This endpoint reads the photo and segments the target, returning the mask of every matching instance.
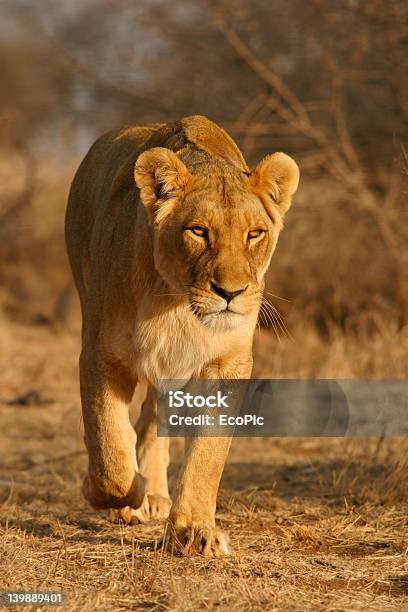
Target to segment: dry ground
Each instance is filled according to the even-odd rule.
[[[402,440],[237,439],[234,443],[219,494],[218,522],[231,536],[235,554],[224,560],[173,558],[154,548],[163,526],[159,525],[131,527],[113,525],[86,505],[79,488],[87,464],[82,439],[77,378],[78,330],[59,331],[47,325],[12,325],[5,321],[0,324],[2,350],[0,356],[0,534],[0,589],[35,590],[63,590],[66,610],[128,610],[408,610],[408,509],[407,442]],[[303,336],[301,352],[296,342],[278,344],[264,332],[258,341],[256,374],[269,375],[273,369],[281,376],[334,375],[387,375],[394,362],[394,376],[406,376],[407,334],[394,338],[392,329],[357,352],[357,345],[337,337],[329,345],[311,334]],[[172,483],[182,449],[176,440],[173,449]],[[399,347],[401,355],[390,362],[387,346]],[[15,406],[4,402],[17,398]]]

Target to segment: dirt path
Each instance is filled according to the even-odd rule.
[[[163,526],[157,525],[127,528],[111,524],[100,514],[90,509],[81,496],[80,485],[86,462],[82,439],[76,366],[78,351],[77,333],[58,333],[46,327],[1,326],[3,349],[0,358],[0,399],[17,403],[0,405],[0,590],[63,590],[66,600],[63,610],[304,610],[408,610],[408,521],[407,444],[403,441],[304,439],[245,439],[235,440],[219,494],[218,521],[231,537],[235,555],[223,560],[183,559],[171,557],[154,548]],[[172,448],[173,460],[170,476],[173,483],[182,448],[176,443]]]

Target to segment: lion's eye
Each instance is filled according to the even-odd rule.
[[[208,233],[208,232],[207,228],[200,226],[193,226],[187,229],[197,236],[202,237],[206,237]]]
[[[261,236],[265,233],[265,230],[261,229],[255,229],[257,230],[252,230],[248,232],[248,240],[251,240],[257,238]]]

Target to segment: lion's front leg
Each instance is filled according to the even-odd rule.
[[[87,446],[89,463],[88,472],[83,485],[83,492],[87,500],[97,509],[108,508],[118,508],[129,506],[136,509],[141,505],[144,495],[144,480],[138,472],[135,449],[136,434],[130,422],[128,408],[135,386],[126,372],[105,363],[102,356],[94,352],[82,352],[80,362],[81,394],[86,447]]]
[[[231,443],[231,438],[203,437],[198,437],[187,440],[185,455],[164,538],[166,547],[172,551],[187,555],[222,556],[230,552],[228,536],[217,528],[215,522],[216,502],[219,485]],[[202,372],[202,378],[235,379],[239,378],[244,379],[250,377],[252,366],[252,355],[248,350],[240,354],[235,354],[234,358],[229,360],[228,367],[219,365],[209,366]]]
[[[165,535],[166,544],[169,549],[175,552],[190,555],[201,554],[205,556],[221,556],[229,553],[228,537],[222,532],[216,528],[215,522],[216,500],[220,481],[231,442],[231,438],[192,438],[187,441],[185,457],[181,470],[175,497]]]
[[[136,451],[140,472],[145,480],[145,497],[139,509],[126,508],[112,512],[112,518],[116,521],[120,520],[128,524],[145,523],[151,520],[162,520],[168,517],[171,504],[168,488],[167,475],[167,470],[169,462],[169,438],[157,436],[157,405],[156,390],[149,384],[146,398],[142,406],[141,413],[136,425],[137,439]]]

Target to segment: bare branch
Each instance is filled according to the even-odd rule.
[[[235,51],[239,57],[241,57],[257,76],[275,91],[288,105],[293,113],[297,115],[306,123],[309,123],[309,118],[304,106],[293,92],[292,90],[288,88],[280,77],[268,69],[262,61],[258,59],[238,35],[235,31],[228,27],[222,19],[218,18],[215,23],[217,27],[224,35],[229,44]]]

